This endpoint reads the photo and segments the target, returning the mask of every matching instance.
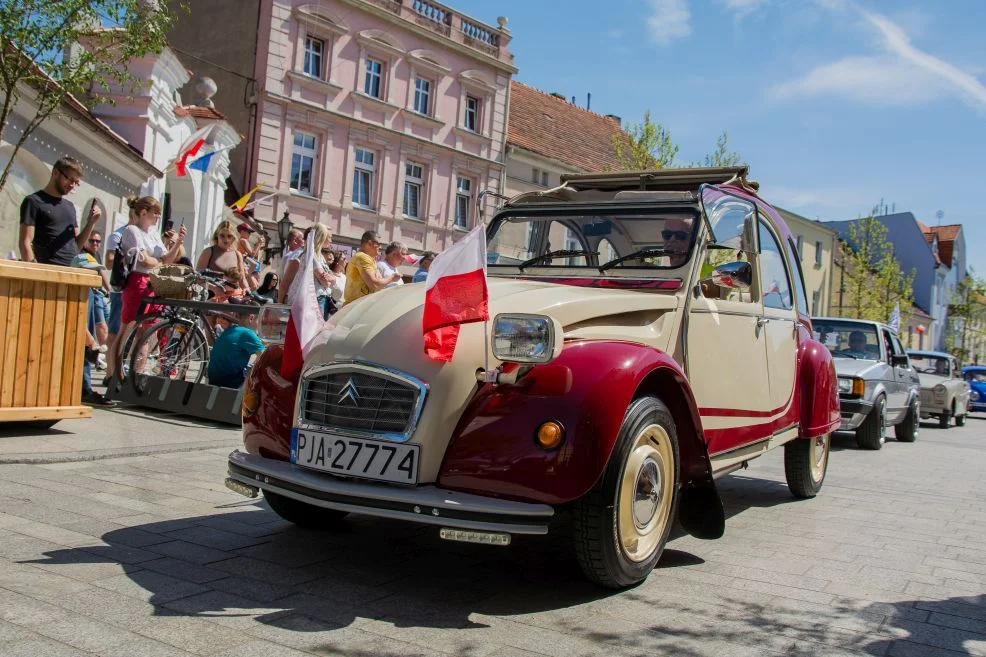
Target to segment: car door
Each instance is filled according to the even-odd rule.
[[[759,239],[760,245],[759,266],[763,292],[762,298],[763,314],[761,325],[764,334],[767,359],[770,407],[774,413],[785,413],[793,403],[796,369],[796,336],[797,316],[795,308],[791,272],[783,254],[782,242],[779,236],[765,219],[761,218],[759,222]]]
[[[771,406],[766,363],[766,339],[763,329],[763,313],[757,276],[747,289],[721,287],[711,282],[711,275],[717,266],[739,261],[750,263],[751,273],[756,271],[756,212],[752,202],[707,187],[703,192],[704,212],[714,233],[704,232],[701,270],[702,279],[691,296],[684,339],[686,370],[697,403],[711,454],[726,452],[770,435]]]
[[[908,359],[907,365],[895,368],[895,376],[897,376],[901,387],[904,400],[904,412],[906,413],[907,407],[913,398],[918,397],[920,392],[920,383],[918,375],[911,364],[905,349],[896,335],[891,334],[891,338],[895,351]]]
[[[895,424],[906,411],[907,395],[907,388],[905,378],[906,368],[893,365],[893,357],[902,353],[895,344],[891,332],[884,328],[880,328],[880,334],[886,367],[886,378],[885,385],[887,393],[887,414],[888,424]]]

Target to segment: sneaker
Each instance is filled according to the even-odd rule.
[[[82,393],[82,403],[87,405],[98,406],[109,406],[114,405],[112,401],[108,400],[100,393],[90,390],[90,391]]]
[[[97,370],[106,370],[107,366],[107,361],[105,355],[102,353],[97,354],[97,359],[96,366]]]

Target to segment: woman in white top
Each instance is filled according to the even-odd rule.
[[[334,252],[334,260],[330,268],[336,279],[332,284],[332,297],[337,307],[341,308],[344,303],[344,297],[346,282],[345,268],[347,263],[344,255],[340,252]]]
[[[314,266],[313,274],[317,299],[325,320],[337,309],[332,298],[332,286],[336,279],[331,270],[331,266],[334,260],[334,256],[330,249],[332,241],[332,234],[330,229],[323,224],[316,224],[311,228],[313,235],[312,242],[315,248],[313,260]]]
[[[137,317],[142,298],[154,295],[149,286],[149,274],[157,265],[174,262],[186,232],[184,225],[179,228],[177,238],[170,245],[165,245],[157,228],[157,224],[161,216],[161,207],[158,201],[152,197],[146,196],[138,199],[127,201],[137,220],[125,229],[120,240],[121,251],[130,263],[133,263],[130,274],[122,291],[122,307],[121,320],[124,325],[132,324]]]

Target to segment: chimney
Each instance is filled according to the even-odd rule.
[[[556,92],[552,92],[550,95],[563,101],[566,101],[566,97],[562,93]]]
[[[611,114],[607,114],[606,117],[607,118],[615,122],[618,126],[622,126],[621,119],[621,117],[617,115]]]

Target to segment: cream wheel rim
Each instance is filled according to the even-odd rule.
[[[831,438],[831,434],[824,435],[811,439],[811,452],[810,456],[811,468],[811,474],[814,481],[820,481],[825,472],[830,445]]]
[[[617,528],[620,547],[628,559],[634,562],[646,561],[658,547],[664,536],[669,521],[674,491],[675,456],[670,437],[662,426],[654,424],[643,429],[637,436],[625,463],[620,484],[617,508]]]

